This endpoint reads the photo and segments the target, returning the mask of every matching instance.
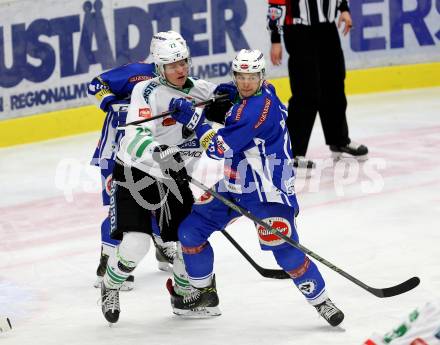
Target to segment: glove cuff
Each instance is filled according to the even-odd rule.
[[[212,129],[210,125],[205,123],[197,127],[195,131],[198,138],[201,139],[205,133]]]

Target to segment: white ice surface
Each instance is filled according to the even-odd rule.
[[[323,169],[320,178],[297,179],[297,190],[301,211],[298,224],[301,241],[307,247],[371,286],[388,287],[416,275],[421,278],[422,284],[411,292],[388,299],[377,298],[320,264],[331,297],[346,314],[343,329],[333,329],[324,322],[290,282],[262,278],[219,233],[213,234],[211,242],[215,250],[217,282],[223,316],[208,320],[182,320],[172,315],[165,285],[167,274],[158,271],[151,251],[135,272],[137,287],[130,293],[121,293],[122,312],[119,322],[112,328],[108,327],[97,304],[100,292],[92,287],[99,255],[99,231],[105,211],[101,206],[96,171],[87,165],[99,134],[95,133],[0,150],[0,316],[8,316],[13,324],[13,332],[0,334],[1,345],[93,344],[98,345],[143,344],[222,344],[245,345],[249,344],[360,345],[373,331],[386,332],[416,307],[440,296],[440,88],[350,97],[348,115],[351,139],[368,145],[371,153],[369,161],[360,166],[347,162]],[[262,266],[276,268],[272,255],[260,251],[252,223],[241,219],[228,230]],[[308,156],[317,160],[319,168],[332,162],[317,121]]]

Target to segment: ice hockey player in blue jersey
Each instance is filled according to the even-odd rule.
[[[286,127],[287,110],[277,97],[273,86],[264,81],[265,63],[263,55],[259,50],[243,50],[233,59],[232,66],[234,84],[222,84],[217,88],[217,92],[228,93],[235,103],[227,114],[224,128],[214,131],[194,109],[191,103],[182,98],[171,100],[169,109],[175,111],[172,116],[179,122],[195,131],[208,156],[214,159],[224,159],[224,177],[214,188],[222,195],[250,211],[254,215],[263,220],[294,240],[299,241],[295,221],[299,209],[294,188],[294,180],[293,159],[288,131]],[[191,213],[180,225],[178,234],[190,283],[193,287],[192,294],[184,297],[171,293],[172,308],[185,310],[200,307],[217,306],[219,303],[213,271],[213,250],[207,238],[214,232],[224,228],[229,223],[240,215],[216,199],[207,195],[203,203],[195,204]],[[259,226],[257,232],[262,250],[271,250],[279,266],[291,276],[294,283],[307,300],[330,325],[337,326],[342,322],[344,315],[327,296],[324,280],[316,265],[305,254]]]
[[[106,113],[99,141],[92,158],[91,164],[101,168],[102,193],[103,205],[108,206],[110,202],[110,189],[113,169],[115,165],[115,157],[118,150],[120,141],[124,135],[124,131],[117,128],[125,124],[132,91],[135,85],[139,82],[151,79],[156,77],[154,63],[137,62],[128,64],[109,70],[94,78],[89,84],[88,92],[98,107]],[[114,249],[121,242],[110,237],[110,217],[106,217],[101,226],[101,251],[100,262],[97,269],[97,277],[94,287],[99,288],[104,275],[109,257],[114,254]],[[153,218],[152,225],[155,232],[153,237],[156,248],[156,253],[159,269],[168,271],[175,255],[175,244],[171,242],[163,242],[159,235],[160,231]],[[134,278],[131,274],[120,290],[131,290],[134,285]],[[177,32],[169,31],[162,34],[184,40]],[[152,38],[152,43],[162,38],[156,35]]]

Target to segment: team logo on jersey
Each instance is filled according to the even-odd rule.
[[[316,290],[317,284],[315,280],[310,279],[302,281],[299,285],[298,283],[298,288],[304,295],[308,296],[313,294]]]
[[[106,178],[105,183],[105,190],[107,194],[108,195],[110,196],[111,195],[112,183],[112,174],[111,174]]]
[[[292,234],[292,229],[290,223],[285,218],[279,217],[270,217],[262,220],[273,228],[284,235],[290,238]],[[257,228],[257,231],[259,238],[261,244],[269,246],[276,246],[280,244],[284,243],[284,240],[280,238],[268,230],[263,227],[260,224]]]
[[[211,202],[215,198],[208,192],[206,192],[200,196],[195,202],[195,204],[199,205],[203,204],[207,204]]]
[[[218,157],[219,156],[223,156],[225,152],[229,150],[230,148],[223,139],[222,136],[218,135],[217,136],[215,139],[215,144]]]
[[[147,119],[152,117],[151,110],[150,108],[139,108],[139,117],[142,117]]]
[[[165,126],[171,126],[176,124],[176,120],[171,117],[167,117],[162,121],[162,125]]]

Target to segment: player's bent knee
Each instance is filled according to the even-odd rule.
[[[179,228],[178,233],[178,237],[183,247],[197,247],[201,245],[207,241],[207,238],[201,233],[193,226],[189,225],[191,223],[184,221]]]
[[[281,249],[273,251],[273,254],[279,266],[284,270],[288,272],[296,269],[301,266],[304,262],[306,257],[304,253],[297,249],[292,247],[288,247]]]
[[[123,238],[123,239],[118,249],[118,254],[123,260],[133,262],[137,264],[141,261],[144,256],[148,253],[151,244],[150,242],[151,236],[147,234],[143,233],[135,232],[125,232]]]

